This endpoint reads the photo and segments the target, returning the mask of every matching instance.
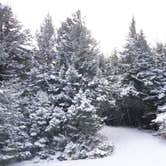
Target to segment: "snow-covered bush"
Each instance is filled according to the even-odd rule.
[[[151,122],[154,123],[158,124],[159,128],[157,132],[158,134],[159,135],[165,138],[166,138],[166,104],[163,105],[158,107],[158,111],[159,113],[157,115],[156,119]]]
[[[90,100],[86,98],[86,95],[80,89],[80,92],[74,97],[73,104],[68,108],[67,115],[69,123],[67,127],[68,134],[72,136],[69,137],[77,136],[78,138],[83,135],[93,135],[99,130],[101,126],[100,119],[97,115],[97,112],[94,106],[92,105]],[[77,134],[72,134],[75,133]]]
[[[66,146],[64,148],[64,152],[60,154],[59,159],[77,159],[92,158],[103,157],[108,155],[111,154],[112,150],[113,150],[112,145],[107,144],[100,140],[97,134],[97,132],[101,126],[101,122],[100,118],[96,114],[97,112],[95,108],[91,103],[89,99],[87,99],[85,94],[84,94],[81,89],[78,94],[74,97],[73,104],[68,108],[67,115],[67,121],[65,125],[65,133],[68,139],[67,140]]]
[[[156,119],[154,120],[153,121],[153,122],[158,124],[159,125],[158,134],[161,135],[161,136],[166,138],[166,113],[161,113],[159,114],[158,114]]]
[[[70,141],[65,148],[63,153],[58,157],[62,158],[63,157],[65,159],[70,159],[74,160],[81,159],[92,158],[90,159],[98,158],[107,157],[105,156],[111,155],[111,154],[113,150],[113,145],[107,142],[105,142],[97,137],[95,136],[86,136],[79,138],[76,142]]]

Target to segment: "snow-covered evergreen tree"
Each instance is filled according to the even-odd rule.
[[[67,115],[68,116],[70,120],[69,125],[69,129],[68,134],[72,136],[70,137],[74,137],[78,138],[82,135],[89,136],[95,135],[96,131],[97,132],[101,125],[100,123],[100,119],[97,115],[97,112],[94,106],[92,105],[90,100],[86,98],[86,94],[83,93],[81,89],[78,94],[74,97],[73,104],[68,108]],[[75,133],[77,134],[72,134]],[[70,127],[71,125],[71,129]]]
[[[63,22],[61,27],[59,28],[57,36],[57,53],[59,56],[61,66],[62,65],[66,68],[68,68],[72,63],[74,66],[80,75],[81,74],[84,79],[88,79],[93,78],[96,74],[97,69],[98,65],[98,58],[99,52],[97,48],[96,41],[92,38],[90,33],[87,29],[83,20],[82,20],[80,11],[76,11],[78,12],[74,13],[72,18],[67,18],[65,22]]]
[[[0,141],[1,142],[0,153],[1,151],[0,163],[7,164],[14,161],[21,160],[29,159],[31,158],[33,154],[31,152],[33,149],[28,132],[28,120],[26,116],[26,112],[23,107],[22,98],[20,94],[22,93],[21,86],[22,82],[15,82],[15,80],[11,80],[6,82],[1,82],[1,86],[0,115],[0,127],[1,132],[0,136],[3,140]]]
[[[100,88],[96,89],[99,85],[99,79],[97,82],[97,75],[99,75],[98,60],[98,55],[97,50],[85,26],[81,24],[80,12],[77,12],[72,19],[68,18],[66,22],[62,23],[62,27],[60,27],[57,39],[57,49],[56,56],[50,59],[49,63],[41,64],[36,57],[41,50],[35,52],[33,66],[30,72],[28,72],[29,76],[22,86],[22,106],[26,113],[28,120],[29,118],[28,130],[30,141],[36,152],[41,158],[45,158],[49,156],[49,153],[60,151],[62,155],[58,157],[62,159],[63,154],[65,153],[68,146],[71,142],[74,144],[82,147],[85,141],[87,141],[86,138],[94,145],[86,150],[89,152],[93,150],[96,143],[101,141],[93,141],[92,138],[97,139],[95,134],[98,130],[101,122],[97,114],[95,103],[99,104],[99,101],[95,102],[95,98],[104,92],[102,85]],[[83,151],[77,151],[75,155],[79,156]],[[91,84],[96,79],[95,88]],[[87,95],[88,89],[91,93],[91,95]],[[49,65],[55,62],[53,66]],[[46,70],[43,70],[43,64]],[[112,149],[110,146],[109,153]],[[70,31],[66,31],[68,27]],[[83,69],[88,68],[88,71]],[[83,65],[78,66],[79,63]],[[44,41],[48,44],[47,40]],[[79,91],[83,88],[82,92]],[[49,55],[53,55],[50,52]],[[94,47],[92,48],[93,43]],[[80,125],[77,123],[80,122]],[[105,96],[104,100],[106,100]]]
[[[151,122],[151,119],[155,118],[155,113],[154,113],[156,109],[153,98],[151,91],[155,87],[155,81],[151,81],[152,77],[157,76],[155,72],[156,68],[155,56],[148,45],[146,40],[142,31],[139,33],[136,32],[135,24],[135,20],[133,18],[129,29],[129,33],[126,46],[125,46],[124,50],[121,54],[122,61],[120,66],[124,70],[119,74],[120,78],[116,81],[119,82],[118,91],[116,91],[115,95],[117,110],[118,111],[112,112],[112,119],[116,119],[114,123],[120,124],[137,126],[148,127]]]
[[[14,16],[14,15],[10,7],[0,4],[0,53],[0,68],[1,70],[0,75],[1,79],[9,78],[9,74],[11,76],[17,76],[15,75],[23,74],[24,71],[28,69],[31,57],[29,51],[26,47],[30,38],[30,36],[27,30],[23,30],[22,27]]]
[[[0,56],[0,85],[1,93],[0,110],[1,131],[4,131],[4,135],[6,135],[6,139],[4,139],[4,143],[0,150],[2,155],[0,158],[4,165],[9,161],[16,160],[27,159],[31,157],[30,149],[26,148],[26,141],[29,139],[27,131],[27,125],[26,127],[27,120],[24,115],[25,113],[21,106],[22,100],[20,94],[22,88],[21,84],[27,77],[27,73],[30,69],[31,63],[31,51],[27,48],[30,37],[28,31],[23,30],[22,27],[14,16],[14,15],[10,7],[0,4],[0,49],[1,47]],[[3,132],[1,136],[3,137]]]
[[[127,63],[132,63],[137,53],[137,35],[135,21],[134,17],[133,17],[129,28],[129,32],[126,45],[125,44],[125,48],[123,52],[122,53],[122,57],[124,62]]]
[[[166,136],[166,125],[165,127],[166,121],[165,117],[166,107],[166,79],[165,75],[166,67],[166,56],[165,45],[161,43],[157,43],[156,47],[154,49],[154,53],[156,56],[155,63],[156,61],[156,68],[155,73],[156,71],[156,77],[153,77],[153,83],[154,81],[156,86],[155,86],[152,92],[154,93],[152,94],[156,96],[155,104],[156,102],[157,113],[156,111],[157,116],[155,120],[153,120],[153,123],[156,123],[159,127],[158,134],[164,137]]]
[[[52,62],[55,57],[55,43],[56,45],[55,31],[52,19],[50,15],[48,14],[45,18],[40,28],[40,31],[36,33],[37,45],[38,46],[37,57],[36,57],[40,63],[44,66],[44,64],[50,65],[51,61]]]
[[[72,65],[75,70],[75,74],[76,72],[79,76],[77,84],[79,85],[77,89],[77,94],[80,88],[85,92],[86,90],[90,92],[92,96],[87,96],[89,97],[93,100],[93,104],[96,106],[97,110],[102,109],[102,108],[97,106],[100,106],[99,101],[96,100],[99,95],[102,98],[100,95],[104,94],[104,92],[99,92],[99,93],[94,89],[99,89],[100,83],[103,85],[104,84],[99,81],[102,77],[102,71],[100,68],[100,63],[101,55],[99,51],[97,46],[97,42],[93,39],[89,31],[86,27],[83,19],[82,19],[80,11],[76,11],[71,18],[66,18],[68,19],[64,22],[63,22],[61,27],[59,28],[57,36],[57,56],[59,60],[59,68],[63,68],[64,72],[68,70]],[[105,88],[101,89],[99,90],[101,91]]]
[[[153,124],[154,123],[158,124],[159,128],[157,134],[165,138],[166,138],[166,105],[164,105],[157,108],[161,111],[163,112],[158,113],[156,118],[157,119],[153,120]]]

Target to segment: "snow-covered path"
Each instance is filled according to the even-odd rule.
[[[110,141],[114,143],[115,147],[115,148],[114,152],[112,156],[101,159],[85,160],[70,161],[58,162],[59,163],[52,161],[47,162],[45,161],[38,163],[34,164],[31,162],[25,162],[18,164],[12,166],[166,166],[166,141],[154,136],[151,135],[153,134],[143,132],[136,129],[127,128],[113,127],[104,127],[102,131],[101,132],[106,136],[107,136]]]

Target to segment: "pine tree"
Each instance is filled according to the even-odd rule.
[[[74,97],[73,103],[68,109],[67,116],[69,117],[70,121],[68,125],[69,129],[68,134],[70,134],[72,138],[73,136],[77,136],[78,138],[82,135],[90,136],[95,135],[96,131],[97,132],[101,125],[100,124],[100,119],[97,115],[97,112],[94,106],[91,105],[91,101],[88,99],[87,99],[85,94],[84,94],[81,89],[78,94]],[[72,133],[76,133],[76,135],[72,134]],[[72,131],[73,129],[73,132]]]
[[[99,51],[97,46],[97,42],[93,39],[89,31],[86,27],[81,15],[80,11],[77,11],[77,12],[73,14],[72,18],[66,18],[68,19],[64,22],[63,22],[61,27],[59,28],[57,36],[57,56],[59,60],[59,66],[62,66],[64,72],[68,70],[72,65],[73,67],[79,76],[78,83],[79,85],[77,89],[77,94],[79,90],[79,88],[83,90],[84,92],[87,90],[88,97],[89,97],[93,100],[92,104],[98,107],[97,110],[101,110],[96,99],[103,93],[104,95],[104,92],[98,92],[99,87],[101,82],[99,81],[102,77],[101,60],[102,55]],[[90,97],[90,92],[92,92]]]
[[[152,51],[148,44],[142,30],[140,33],[136,33],[135,22],[133,18],[131,25],[129,29],[129,34],[126,45],[124,49],[123,53],[121,53],[122,58],[122,62],[121,64],[125,70],[120,74],[119,81],[118,91],[116,91],[115,95],[117,111],[112,113],[112,119],[116,119],[115,123],[120,123],[124,125],[140,126],[145,127],[150,127],[151,121],[155,116],[156,107],[154,103],[154,97],[151,93],[152,89],[157,86],[155,85],[155,81],[151,81],[152,77],[156,77],[155,68],[156,64],[155,60],[155,56]],[[118,118],[122,120],[119,122]]]
[[[155,102],[157,109],[156,115],[156,119],[152,121],[159,126],[158,134],[164,137],[166,136],[166,119],[165,117],[166,107],[165,103],[166,99],[166,80],[165,76],[166,66],[166,56],[165,45],[162,43],[157,43],[156,47],[154,49],[154,53],[156,56],[155,55],[156,68],[155,73],[156,71],[155,77],[153,77],[154,82],[156,83],[154,87],[152,93],[156,96],[156,100]]]
[[[23,73],[23,71],[28,69],[30,58],[31,60],[31,55],[29,51],[26,47],[30,38],[30,36],[27,30],[23,30],[22,27],[14,16],[12,11],[10,7],[1,5],[0,3],[0,50],[0,60],[1,60],[0,64],[1,74],[0,72],[1,78],[2,79],[6,78],[4,76],[8,77],[12,75],[17,75]]]
[[[30,148],[26,147],[25,142],[29,140],[27,130],[27,125],[26,127],[27,120],[24,115],[25,115],[25,110],[21,108],[22,99],[20,95],[21,93],[23,80],[27,79],[27,73],[30,69],[31,63],[31,54],[32,56],[31,50],[27,48],[29,45],[30,36],[28,31],[23,29],[22,27],[15,17],[10,7],[0,4],[0,49],[1,47],[0,56],[0,85],[1,93],[0,110],[0,128],[1,132],[0,137],[5,135],[6,138],[3,145],[0,149],[1,153],[0,162],[6,164],[11,160],[27,159],[31,157]]]
[[[40,31],[36,33],[37,45],[38,47],[37,56],[39,63],[41,63],[43,66],[46,62],[47,65],[50,65],[55,57],[55,43],[56,45],[55,31],[52,19],[52,17],[48,14],[45,18],[40,28]]]
[[[92,38],[90,33],[85,26],[85,24],[81,17],[81,15],[80,11],[77,11],[73,16],[72,18],[66,18],[68,19],[64,22],[63,22],[61,27],[59,28],[57,36],[57,53],[59,56],[61,66],[63,66],[67,69],[72,63],[76,69],[83,77],[84,78],[88,79],[92,79],[96,74],[98,65],[98,57],[99,53],[97,48],[96,41]]]
[[[135,39],[137,38],[136,29],[136,24],[135,19],[133,16],[131,22],[129,29],[129,38],[134,38],[132,39],[136,38]]]
[[[64,150],[64,153],[67,158],[76,159],[82,159],[92,157],[90,158],[94,158],[97,157],[95,156],[102,157],[109,155],[112,150],[112,146],[108,144],[106,144],[96,136],[97,132],[101,127],[101,118],[98,117],[96,108],[91,104],[91,100],[87,98],[85,92],[84,94],[82,90],[80,90],[78,94],[74,97],[73,104],[68,108],[67,115],[68,122],[65,127],[66,129],[66,135],[70,137],[69,143],[67,145]]]
[[[11,162],[18,160],[30,159],[32,157],[32,153],[31,152],[33,148],[28,134],[28,123],[29,119],[27,119],[26,115],[26,111],[23,106],[23,102],[21,94],[22,94],[22,89],[21,82],[17,83],[15,80],[11,80],[6,82],[1,82],[0,113],[0,136],[3,140],[3,145],[0,139],[0,153],[1,151],[0,163],[2,163],[5,165],[10,163]]]
[[[137,53],[137,38],[136,25],[134,17],[133,17],[129,28],[129,32],[126,45],[125,44],[125,48],[123,52],[122,53],[122,57],[125,63],[132,63],[132,62],[135,57]]]

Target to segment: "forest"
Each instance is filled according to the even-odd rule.
[[[86,25],[80,10],[77,11],[63,21],[57,30],[54,26],[51,15],[47,14],[35,36],[18,21],[10,7],[0,3],[0,165],[5,166],[12,163],[25,160],[29,160],[37,157],[44,160],[54,156],[60,161],[69,160],[102,158],[107,156],[111,156],[114,151],[114,145],[101,138],[98,133],[103,126],[126,126],[143,130],[149,130],[156,133],[161,137],[166,138],[166,44],[159,42],[152,47],[147,41],[143,30],[137,31],[135,18],[133,17],[130,22],[128,34],[125,44],[121,50],[113,50],[111,56],[106,56],[99,47],[97,42],[92,36]]]

